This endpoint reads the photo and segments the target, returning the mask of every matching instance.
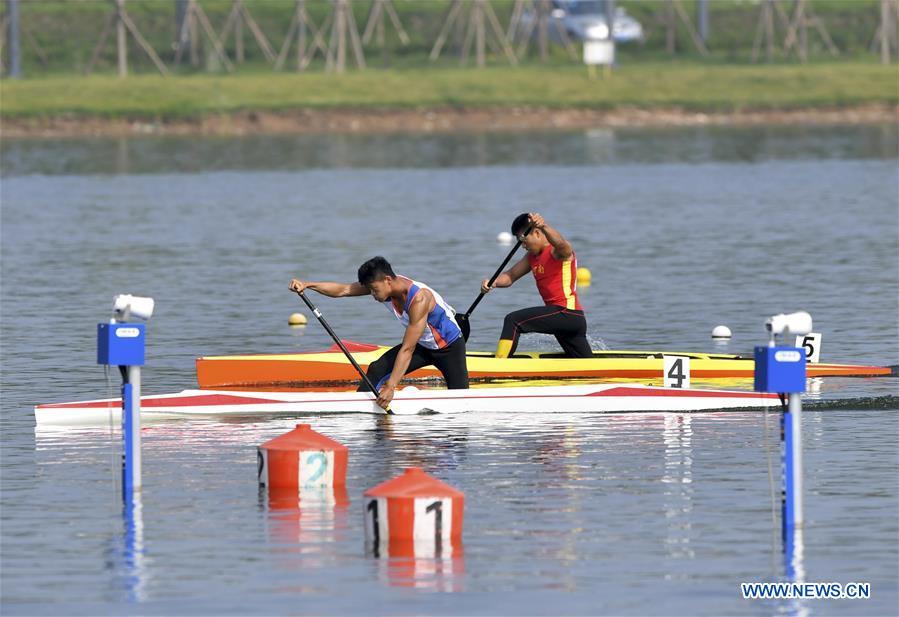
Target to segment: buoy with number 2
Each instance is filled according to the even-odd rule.
[[[340,443],[312,430],[310,424],[297,424],[295,429],[271,440],[258,447],[258,475],[259,483],[273,489],[288,488],[302,489],[306,488],[341,487],[345,486],[348,455],[348,448]]]
[[[408,467],[402,475],[371,488],[363,494],[366,542],[375,549],[376,556],[382,547],[388,547],[391,555],[408,552],[403,549],[413,542],[415,556],[438,555],[448,552],[454,544],[460,543],[462,534],[464,503],[464,493],[440,481],[417,467]]]

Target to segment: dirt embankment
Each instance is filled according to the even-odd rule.
[[[773,124],[837,124],[896,123],[899,119],[899,107],[887,105],[867,105],[849,108],[751,111],[708,113],[669,109],[618,108],[613,110],[579,109],[557,109],[533,107],[487,108],[379,109],[302,109],[278,112],[261,112],[251,111],[209,115],[193,120],[151,121],[144,119],[111,119],[64,116],[49,118],[3,119],[0,123],[0,135],[7,138],[166,135],[209,135],[232,136],[268,134],[366,133],[538,130],[634,127],[658,127]]]

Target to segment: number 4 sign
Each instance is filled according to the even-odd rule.
[[[671,356],[665,355],[663,358],[663,385],[667,388],[690,388],[690,358],[682,356]]]
[[[810,333],[806,335],[800,335],[796,337],[795,346],[804,348],[807,362],[812,363],[818,363],[820,358],[822,335],[821,333]]]

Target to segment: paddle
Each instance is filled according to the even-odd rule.
[[[484,296],[486,292],[481,292],[469,308],[465,314],[458,314],[454,317],[459,326],[466,343],[470,335],[470,326],[469,317]],[[519,239],[496,271],[488,282],[488,289],[490,288],[523,242]],[[526,236],[531,233],[533,227],[529,226],[524,234]]]
[[[379,392],[348,350],[329,325],[324,318],[321,312],[305,295],[303,291],[297,291],[297,293],[303,300],[335,342],[343,352],[362,378],[364,382],[375,395],[379,397]],[[385,411],[388,415],[395,415],[388,405]]]

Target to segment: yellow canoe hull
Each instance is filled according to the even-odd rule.
[[[537,379],[556,380],[579,379],[652,380],[662,379],[664,355],[684,356],[690,358],[691,379],[710,380],[741,378],[752,379],[754,372],[754,358],[734,355],[687,352],[621,351],[595,351],[593,358],[581,359],[566,358],[558,353],[529,352],[517,354],[513,358],[498,359],[488,352],[469,352],[466,359],[471,379]],[[328,351],[307,353],[216,356],[199,357],[196,362],[197,380],[200,388],[258,385],[299,385],[315,383],[357,381],[359,377],[354,368],[336,346]],[[808,377],[841,376],[887,376],[893,374],[890,367],[819,363],[807,365]],[[390,348],[381,346],[347,343],[352,354],[363,370]],[[435,367],[425,367],[410,374],[411,379],[441,377]]]

